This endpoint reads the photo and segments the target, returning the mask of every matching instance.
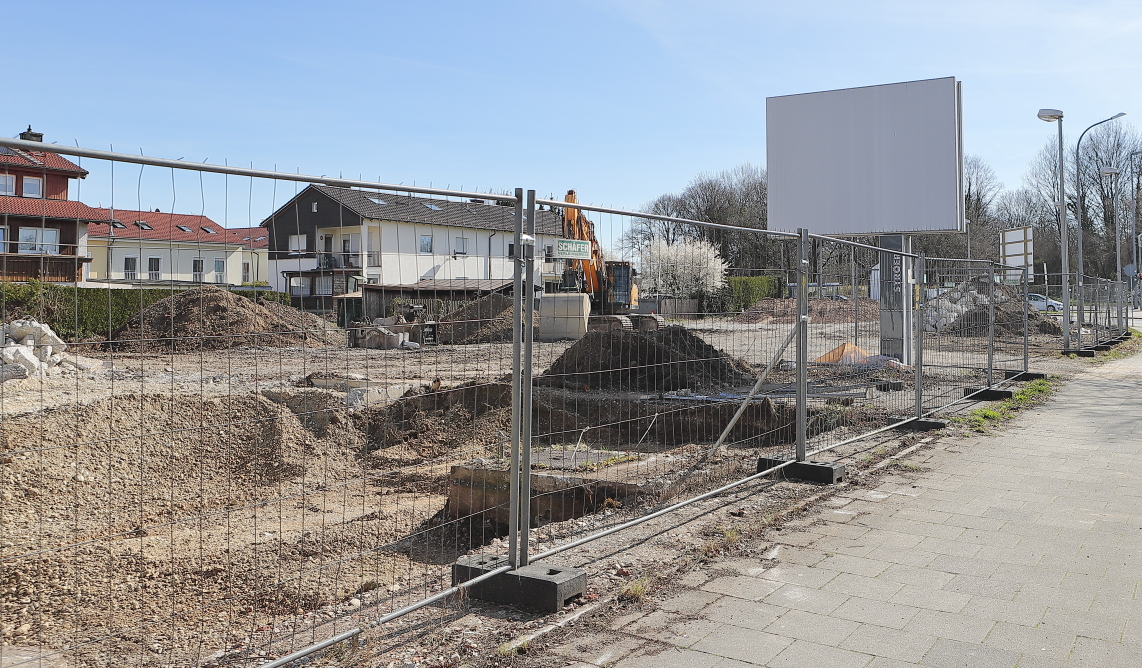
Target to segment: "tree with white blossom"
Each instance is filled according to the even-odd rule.
[[[671,244],[663,239],[655,239],[638,250],[639,289],[644,294],[667,294],[682,298],[695,297],[702,294],[711,294],[725,285],[728,265],[719,255],[716,246],[704,240],[696,239],[681,240]]]

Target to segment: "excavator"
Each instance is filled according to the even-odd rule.
[[[563,207],[563,234],[565,238],[590,242],[591,258],[587,260],[566,260],[560,290],[564,292],[587,293],[592,307],[587,329],[594,331],[620,330],[650,332],[665,327],[665,319],[658,315],[638,313],[638,287],[635,281],[637,271],[630,261],[604,261],[601,247],[595,235],[594,225],[578,208]],[[577,204],[576,190],[568,190],[564,200],[568,204]]]

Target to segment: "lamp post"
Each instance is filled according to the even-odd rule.
[[[1122,274],[1121,247],[1121,233],[1117,213],[1118,191],[1118,177],[1120,173],[1119,169],[1108,164],[1100,168],[1100,176],[1111,176],[1110,199],[1110,215],[1112,220],[1115,237],[1116,269],[1115,282],[1117,286],[1116,291],[1116,301],[1118,324],[1121,331],[1123,312],[1123,307],[1120,290]]]
[[[1133,216],[1131,222],[1131,232],[1132,262],[1135,269],[1130,277],[1131,293],[1131,309],[1139,308],[1139,299],[1137,294],[1138,276],[1140,272],[1139,265],[1139,244],[1137,226],[1139,215],[1139,171],[1137,162],[1134,160],[1135,156],[1142,155],[1142,151],[1135,151],[1129,155],[1130,162],[1134,178],[1133,201]]]
[[[1063,350],[1070,350],[1070,320],[1071,306],[1069,284],[1069,252],[1068,229],[1066,212],[1063,131],[1063,112],[1055,109],[1040,109],[1037,117],[1046,122],[1058,122],[1058,199],[1055,204],[1057,212],[1060,233],[1061,257],[1061,299],[1063,306]]]
[[[1085,269],[1083,251],[1083,239],[1084,235],[1083,220],[1085,212],[1084,190],[1081,169],[1081,141],[1089,130],[1097,126],[1124,116],[1126,112],[1120,112],[1108,118],[1088,126],[1080,135],[1076,145],[1076,154],[1075,158],[1078,195],[1078,207],[1077,211],[1078,231],[1077,245],[1078,265],[1078,273],[1077,277],[1080,313],[1078,334],[1081,346],[1082,323],[1085,316],[1084,283],[1084,276]]]

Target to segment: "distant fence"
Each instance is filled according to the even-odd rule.
[[[241,179],[292,192],[274,203],[303,209],[306,182],[368,194],[371,202],[407,198],[420,226],[453,236],[452,204],[511,223],[497,232],[514,275],[509,295],[484,296],[441,306],[439,315],[408,307],[409,322],[353,324],[354,332],[280,303],[256,303],[213,288],[165,293],[125,332],[109,320],[79,352],[26,323],[6,330],[14,363],[28,373],[0,383],[0,469],[5,475],[0,552],[0,656],[6,668],[62,658],[76,666],[280,666],[347,642],[358,648],[349,661],[386,665],[409,638],[457,618],[470,582],[452,583],[451,564],[468,553],[507,556],[506,569],[567,554],[570,549],[768,475],[876,432],[905,424],[1027,370],[1034,315],[1026,308],[1026,285],[998,279],[1008,269],[989,263],[932,258],[835,239],[658,217],[688,234],[718,242],[737,234],[782,261],[742,260],[727,268],[750,304],[727,299],[715,309],[691,300],[663,299],[655,315],[621,309],[621,272],[609,278],[610,312],[558,314],[583,323],[581,339],[538,341],[535,294],[546,276],[585,267],[546,256],[524,242],[561,228],[554,212],[571,208],[608,225],[614,239],[642,224],[648,214],[540,199],[520,189],[482,210],[474,193],[272,173],[59,147],[91,170],[156,169],[193,200],[207,200],[199,179]],[[334,224],[319,229],[337,249],[369,236],[371,224],[335,207]],[[620,257],[645,275],[686,275],[703,267],[639,256]],[[320,287],[335,270],[291,257],[289,270]],[[457,260],[488,267],[504,261],[484,238]],[[18,315],[44,314],[52,303],[39,292]],[[415,284],[426,272],[410,259],[397,282]]]

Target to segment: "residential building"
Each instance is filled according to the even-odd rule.
[[[83,281],[84,268],[89,261],[87,257],[87,224],[99,219],[99,211],[68,199],[70,179],[84,179],[89,172],[59,155],[48,151],[30,151],[0,147],[0,281],[38,281],[76,283]],[[22,140],[43,142],[43,133],[34,132],[30,127],[19,135]]]
[[[388,286],[427,285],[425,281],[507,280],[513,276],[513,263],[508,254],[514,238],[514,207],[497,205],[495,199],[456,201],[310,184],[260,224],[269,235],[268,276],[272,288],[293,294],[295,305],[311,310],[332,310],[331,296],[355,292],[361,283]],[[534,270],[538,286],[562,273],[561,263],[552,259],[551,251],[562,230],[562,219],[554,211],[540,210],[536,218],[537,248]]]
[[[112,209],[95,209],[100,212],[101,222],[88,223],[87,246],[91,259],[87,278],[89,282],[124,286],[192,285],[205,283],[228,286],[241,285],[245,250],[243,240],[205,216],[165,212]]]
[[[241,281],[243,285],[268,285],[268,255],[269,237],[266,229],[260,226],[251,228],[228,228],[228,232],[242,244],[241,273]]]

